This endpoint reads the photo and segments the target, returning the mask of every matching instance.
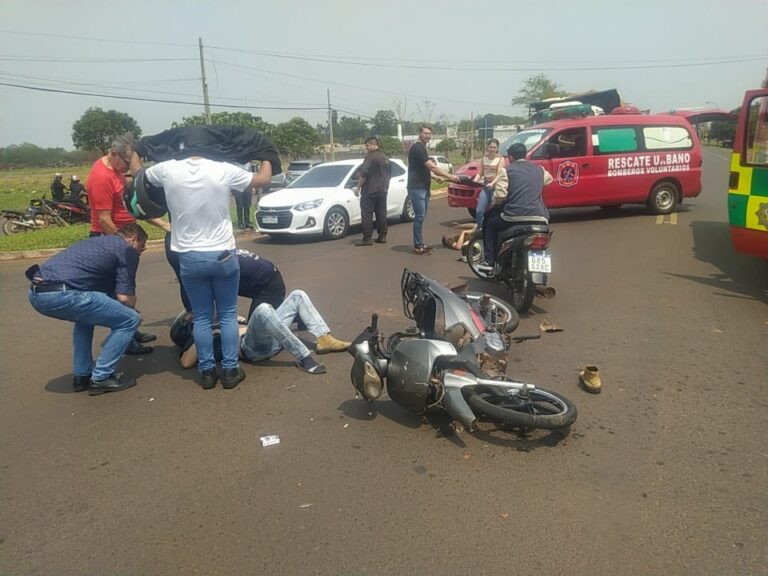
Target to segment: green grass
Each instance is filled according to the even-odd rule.
[[[75,224],[65,227],[59,227],[54,225],[46,229],[30,231],[7,236],[0,236],[0,252],[12,252],[66,247],[88,237],[90,228],[88,224]],[[165,234],[162,230],[154,226],[142,222],[141,224],[148,234],[150,240],[162,239]]]

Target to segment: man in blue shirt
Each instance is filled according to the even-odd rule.
[[[28,298],[33,308],[43,315],[73,323],[73,390],[77,392],[88,389],[90,396],[122,390],[136,384],[135,380],[122,379],[115,373],[117,365],[127,348],[141,319],[136,309],[135,280],[140,254],[146,247],[147,233],[138,224],[128,224],[119,228],[116,234],[85,239],[64,250],[43,264],[30,267],[25,273],[31,282]],[[104,326],[111,329],[94,364],[92,353],[94,326]]]

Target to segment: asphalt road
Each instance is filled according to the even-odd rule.
[[[317,377],[300,372],[284,354],[263,366],[246,366],[248,378],[236,390],[202,391],[193,372],[180,370],[167,330],[180,307],[174,278],[160,251],[150,250],[141,258],[139,303],[147,329],[160,336],[154,355],[123,360],[124,371],[140,380],[132,390],[98,397],[70,393],[70,326],[36,314],[26,302],[25,261],[0,264],[0,315],[2,322],[0,405],[0,575],[272,574],[276,575],[545,574],[584,575],[740,575],[768,573],[766,410],[768,406],[767,301],[768,275],[765,262],[734,254],[728,242],[725,201],[728,162],[725,150],[708,149],[705,155],[704,192],[670,219],[648,215],[639,207],[626,207],[610,218],[595,208],[554,212],[553,283],[559,292],[553,300],[538,300],[518,331],[535,334],[542,318],[561,325],[565,330],[512,348],[508,373],[565,394],[576,403],[580,416],[569,434],[520,436],[485,425],[477,434],[443,435],[444,419],[415,416],[385,399],[371,407],[355,398],[348,377],[351,359],[346,353],[324,357],[329,374]],[[422,257],[409,253],[410,226],[394,225],[388,246],[353,247],[354,237],[334,242],[276,244],[264,238],[239,243],[278,262],[289,287],[306,289],[339,337],[352,338],[376,310],[387,333],[408,326],[400,308],[399,279],[405,265],[442,281],[479,283],[448,249]],[[430,208],[426,239],[437,244],[444,227],[466,215],[436,199]],[[600,366],[604,393],[590,396],[577,387],[577,373],[588,363]],[[280,445],[263,448],[259,436],[279,434]]]

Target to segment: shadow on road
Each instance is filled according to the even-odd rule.
[[[721,274],[712,274],[708,276],[695,276],[666,272],[670,276],[689,280],[721,290],[731,297],[734,293],[768,303],[768,263],[761,259],[736,252],[732,247],[728,222],[705,221],[691,222],[694,244],[694,255],[697,260],[711,264],[720,270]]]

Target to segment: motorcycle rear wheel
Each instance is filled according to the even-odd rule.
[[[523,253],[520,256],[521,260],[509,284],[511,295],[511,303],[517,312],[523,313],[529,310],[533,302],[535,295],[535,287],[531,279],[530,271],[528,271],[527,258],[527,254]]]
[[[6,235],[11,235],[28,231],[30,228],[22,226],[11,220],[5,220],[2,225],[3,233]]]
[[[470,291],[456,294],[470,304],[477,313],[481,316],[488,326],[493,328],[500,333],[510,333],[519,325],[519,316],[509,303],[492,295],[480,292]],[[485,314],[481,314],[480,309],[480,300],[483,296],[487,296],[490,301],[489,308]]]
[[[467,402],[474,411],[495,421],[505,423],[515,427],[530,429],[545,429],[550,430],[564,428],[571,425],[576,420],[577,414],[575,406],[565,397],[554,392],[539,388],[529,391],[525,394],[503,395],[494,390],[478,386],[469,395]]]

